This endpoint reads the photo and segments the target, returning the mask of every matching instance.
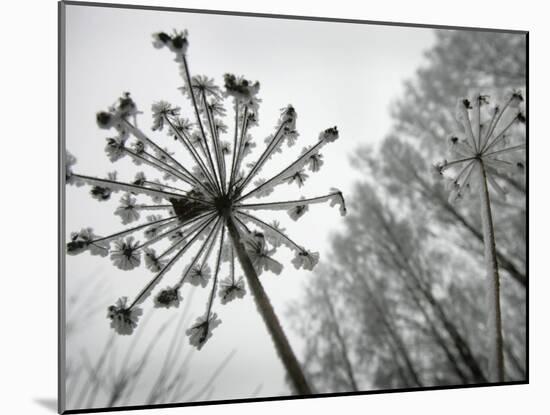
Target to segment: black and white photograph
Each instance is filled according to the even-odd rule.
[[[331,396],[496,385],[518,385],[528,383],[528,32],[519,30],[482,29],[314,18],[92,4],[59,2],[60,74],[59,399],[60,413]]]

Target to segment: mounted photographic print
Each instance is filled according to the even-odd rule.
[[[60,231],[59,412],[64,413],[360,394],[527,382],[527,82],[528,32],[403,24],[90,3],[60,2]]]

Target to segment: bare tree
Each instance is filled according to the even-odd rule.
[[[487,239],[479,212],[479,203],[457,205],[449,202],[449,192],[430,168],[445,151],[448,134],[457,127],[453,112],[457,97],[479,90],[489,91],[501,99],[501,92],[525,86],[525,37],[521,35],[479,32],[437,31],[437,43],[426,55],[426,63],[406,85],[405,92],[392,108],[393,126],[379,147],[365,146],[354,151],[352,161],[363,177],[349,197],[345,230],[333,237],[333,255],[318,276],[319,282],[308,287],[303,300],[293,306],[297,329],[310,331],[304,358],[306,371],[315,373],[312,379],[316,389],[328,389],[338,379],[340,386],[352,391],[349,372],[361,389],[480,383],[496,380],[487,370],[488,360],[485,345],[486,298],[483,293],[484,243]],[[503,365],[502,380],[521,380],[525,379],[525,307],[527,280],[525,251],[526,219],[524,178],[494,171],[496,179],[507,187],[507,199],[491,199],[494,236],[493,256],[502,275],[500,291]],[[338,332],[345,332],[346,348],[337,345]]]

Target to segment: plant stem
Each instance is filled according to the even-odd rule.
[[[487,303],[488,311],[487,317],[488,341],[488,367],[489,381],[494,382],[504,382],[504,368],[503,343],[500,301],[500,282],[497,259],[495,238],[486,170],[481,161],[479,164],[480,174],[480,183],[481,217],[483,230],[484,248],[486,272]]]
[[[231,215],[227,215],[226,224],[240,263],[248,282],[249,289],[252,293],[258,309],[274,342],[277,351],[286,370],[296,392],[301,395],[308,395],[312,393],[310,388],[306,380],[300,365],[290,345],[277,316],[261,283],[250,259],[241,241],[239,232]]]

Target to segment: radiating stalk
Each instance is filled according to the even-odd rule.
[[[185,77],[189,90],[189,95],[191,99],[195,113],[197,121],[204,143],[206,156],[210,165],[215,182],[218,192],[222,193],[221,192],[220,182],[218,182],[217,173],[214,165],[210,151],[206,134],[203,127],[201,119],[198,105],[196,101],[195,95],[193,90],[191,77],[186,57],[185,55],[182,55],[183,70]]]
[[[212,185],[215,189],[216,185],[215,181],[212,177],[200,155],[196,149],[195,149],[190,141],[189,137],[184,132],[177,129],[169,118],[165,115],[165,119],[181,142],[186,148],[206,178]],[[206,188],[207,192],[213,195],[213,193]],[[205,188],[204,185],[201,187]]]
[[[284,332],[279,320],[261,283],[250,259],[241,241],[239,232],[231,215],[227,215],[226,222],[229,234],[235,248],[238,258],[247,280],[249,288],[253,296],[259,311],[274,342],[278,354],[286,370],[296,392],[301,395],[308,395],[312,393],[297,359]]]
[[[238,100],[235,100],[235,128],[234,133],[232,162],[230,174],[230,178],[229,183],[233,183],[233,180],[235,172],[235,166],[238,153],[238,148],[239,144],[238,140],[239,112],[239,104]],[[244,117],[247,117],[246,108],[245,106]],[[243,117],[243,127],[245,120]]]
[[[202,92],[202,97],[204,108],[207,118],[208,123],[210,130],[211,135],[215,154],[220,181],[222,188],[222,193],[225,194],[226,192],[226,188],[225,165],[222,163],[223,159],[223,155],[221,155],[219,145],[219,138],[217,132],[213,113],[210,110],[204,90]]]
[[[250,170],[246,177],[243,181],[239,186],[240,190],[244,189],[247,184],[252,180],[255,175],[263,166],[266,161],[274,150],[280,143],[284,136],[282,135],[283,129],[287,123],[283,122],[279,127],[272,139],[269,143],[260,157],[253,166]],[[241,141],[241,146],[242,148],[242,140],[244,140],[244,134],[242,134]],[[241,148],[240,151],[243,149]]]
[[[479,187],[481,206],[481,217],[483,230],[486,273],[487,317],[487,335],[488,367],[489,381],[494,382],[504,382],[504,367],[503,344],[500,299],[500,282],[497,259],[495,238],[486,169],[481,161],[479,164],[480,173],[479,177],[480,183]]]

